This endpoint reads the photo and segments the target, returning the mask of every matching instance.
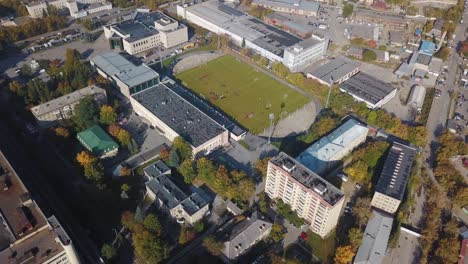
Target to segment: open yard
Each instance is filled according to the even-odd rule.
[[[240,124],[249,130],[253,133],[260,133],[270,125],[269,114],[274,113],[276,120],[281,119],[308,103],[309,99],[272,78],[262,73],[257,71],[252,67],[242,62],[236,60],[234,57],[226,55],[193,69],[181,73],[176,75],[177,79],[181,80],[182,84],[206,99],[232,117]]]

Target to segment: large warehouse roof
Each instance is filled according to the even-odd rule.
[[[254,0],[252,3],[254,4],[263,5],[281,8],[291,9],[295,9],[307,11],[318,12],[320,6],[318,2],[313,2],[305,0]]]
[[[348,151],[348,145],[355,141],[363,135],[368,133],[368,128],[365,126],[359,123],[354,119],[350,119],[340,126],[328,135],[321,138],[299,155],[296,159],[302,164],[311,170],[317,173],[321,173],[322,170],[327,167],[327,163],[333,160],[333,159],[339,152]]]
[[[225,129],[176,93],[163,83],[160,84],[133,95],[133,98],[149,111],[192,145],[192,146],[197,147],[212,139],[225,131]]]
[[[382,100],[396,89],[392,85],[378,79],[377,79],[370,75],[360,72],[340,85],[340,89],[341,89],[353,95],[373,104],[376,104]]]

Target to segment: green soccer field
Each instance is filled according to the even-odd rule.
[[[258,71],[249,65],[242,62],[238,61],[232,56],[226,55],[195,68],[178,74],[175,77],[181,81],[183,85],[201,95],[207,100],[220,108],[243,126],[253,133],[260,133],[269,126],[270,122],[268,117],[270,113],[274,113],[276,119],[283,118],[309,102],[308,98],[280,83],[274,79]]]

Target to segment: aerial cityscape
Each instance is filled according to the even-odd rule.
[[[0,0],[0,264],[214,264],[218,263],[281,264],[418,264],[468,264],[468,103],[468,0]]]

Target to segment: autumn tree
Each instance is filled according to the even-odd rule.
[[[186,160],[187,159],[191,159],[192,157],[192,147],[181,137],[176,137],[173,141],[171,149],[177,152],[182,161]]]
[[[178,169],[179,173],[184,177],[184,182],[190,185],[197,175],[196,176],[196,172],[193,166],[193,160],[191,159],[186,159],[186,160],[182,162]]]
[[[114,124],[116,121],[117,115],[115,111],[112,106],[106,105],[102,105],[100,109],[100,121],[102,124],[109,125]]]
[[[117,138],[121,144],[121,145],[128,146],[131,142],[132,139],[130,133],[127,131],[123,129],[121,129],[118,134],[117,137]]]
[[[119,125],[115,124],[111,124],[110,126],[109,124],[108,130],[109,134],[114,137],[117,138],[119,133],[122,128]]]
[[[249,200],[252,195],[254,194],[255,190],[255,185],[251,179],[249,178],[244,178],[236,185],[234,186],[237,186],[237,191],[235,197],[236,198],[239,200],[245,201]]]
[[[178,167],[180,163],[180,158],[178,152],[173,149],[172,149],[169,154],[168,164],[173,167]]]
[[[254,168],[257,173],[261,174],[263,178],[266,178],[267,173],[268,163],[271,158],[269,157],[265,157],[265,158],[257,160],[254,165]]]
[[[102,246],[101,250],[101,254],[105,260],[106,259],[108,261],[112,260],[116,255],[116,251],[115,248],[110,245],[106,243]]]
[[[54,130],[55,134],[60,137],[67,138],[69,138],[70,134],[69,130],[67,128],[63,127],[56,127]]]
[[[119,173],[120,175],[120,176],[124,177],[131,176],[132,172],[132,169],[130,167],[126,166],[122,166]]]
[[[164,149],[161,149],[159,156],[160,157],[162,161],[167,162],[168,162],[169,158],[169,150],[166,148],[162,148]]]
[[[359,225],[362,226],[366,225],[371,215],[371,199],[367,197],[361,197],[357,198],[356,203],[352,209],[352,213],[356,220]]]
[[[96,162],[97,160],[97,158],[93,156],[90,152],[86,151],[81,151],[81,152],[77,154],[76,159],[80,164],[80,165],[84,167]]]
[[[335,252],[335,256],[334,258],[335,264],[347,264],[351,262],[355,254],[353,251],[351,246],[349,245],[347,246],[342,246],[337,248]]]
[[[224,250],[224,245],[221,241],[217,241],[213,236],[207,236],[203,241],[203,245],[207,250],[209,253],[215,256],[217,256],[221,255],[223,248]]]
[[[213,165],[211,161],[204,157],[203,157],[197,160],[197,177],[206,182],[211,182],[214,178],[215,172],[216,174],[216,169],[214,165]]]
[[[27,88],[24,84],[17,81],[13,81],[9,83],[9,91],[21,97],[23,97],[25,96],[27,92]]]

